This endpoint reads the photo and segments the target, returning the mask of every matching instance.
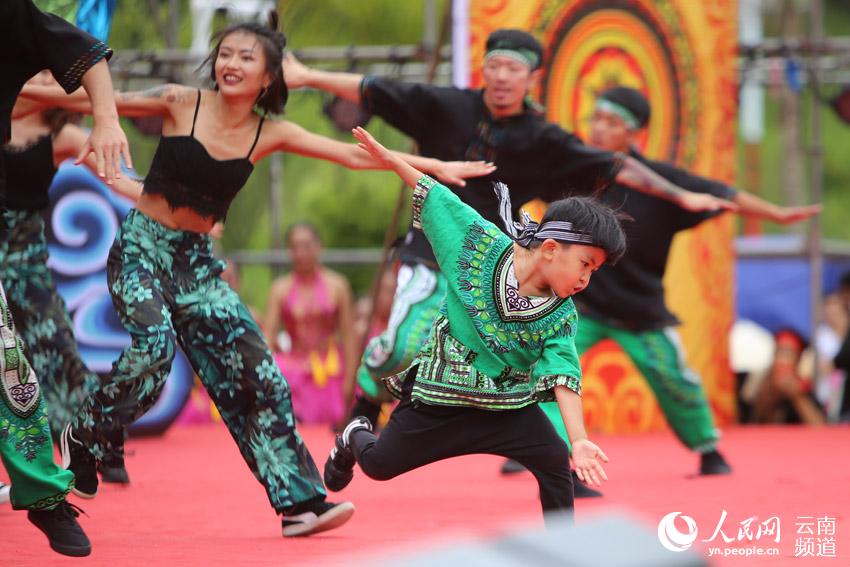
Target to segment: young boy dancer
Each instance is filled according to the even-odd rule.
[[[367,418],[355,417],[338,437],[325,466],[324,479],[329,490],[341,490],[352,480],[355,461],[369,477],[383,481],[427,464],[460,455],[483,453],[509,456],[532,470],[538,481],[543,512],[573,511],[573,488],[567,448],[536,403],[556,399],[572,445],[572,456],[579,478],[596,486],[606,476],[601,464],[609,459],[587,437],[582,420],[580,368],[574,342],[578,322],[571,296],[586,287],[593,272],[607,262],[615,262],[625,251],[625,236],[614,212],[590,199],[573,197],[552,203],[541,223],[513,224],[507,186],[497,185],[503,219],[513,240],[442,185],[398,160],[362,128],[354,131],[363,148],[391,168],[413,189],[413,223],[425,232],[449,287],[427,342],[410,367],[385,381],[391,392],[402,400],[379,438],[373,434]]]

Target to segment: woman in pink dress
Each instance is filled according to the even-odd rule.
[[[295,416],[300,423],[312,423],[337,424],[345,417],[343,392],[346,381],[352,380],[356,346],[353,331],[353,305],[351,287],[344,276],[321,265],[321,242],[316,227],[307,223],[299,223],[292,226],[287,233],[287,242],[294,270],[273,282],[267,307],[266,334],[270,345],[276,350],[280,331],[285,329],[290,339],[290,346],[286,352],[275,351],[275,358],[290,385]]]

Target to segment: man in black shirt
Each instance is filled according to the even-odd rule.
[[[610,338],[617,342],[631,359],[650,385],[670,425],[684,445],[701,454],[700,474],[728,474],[732,470],[716,449],[718,436],[700,379],[685,363],[685,357],[675,328],[680,322],[666,307],[662,281],[673,239],[677,232],[696,226],[717,213],[685,211],[662,200],[632,191],[615,181],[599,199],[634,219],[624,223],[628,245],[626,255],[614,266],[603,267],[593,276],[593,284],[575,298],[580,315],[580,331],[575,339],[580,355],[603,339]],[[741,213],[760,217],[783,224],[802,221],[820,212],[820,205],[804,207],[779,207],[745,192],[731,188],[720,182],[696,176],[667,163],[648,160],[633,147],[635,136],[647,123],[651,114],[648,102],[637,90],[616,86],[600,94],[591,121],[589,145],[609,151],[626,153],[677,185],[692,191],[711,195],[736,202]],[[561,415],[552,404],[541,404],[557,429]]]
[[[95,125],[86,146],[78,159],[82,160],[90,151],[96,154],[99,173],[110,183],[119,173],[122,154],[129,161],[126,138],[120,127],[114,101],[112,85],[105,59],[112,54],[107,46],[59,18],[39,11],[30,0],[1,0],[0,5],[0,67],[4,77],[0,84],[0,141],[5,143],[10,135],[11,112],[20,89],[28,79],[48,67],[67,92],[72,92],[82,84],[89,95],[94,109]],[[28,510],[28,519],[44,532],[54,550],[65,555],[84,556],[91,552],[90,542],[76,520],[78,510],[64,499],[73,486],[73,474],[57,466],[53,461],[53,450],[44,401],[41,397],[36,377],[25,357],[0,285],[0,417],[0,455],[12,482],[11,497],[13,508]],[[0,209],[5,195],[5,166],[0,152]],[[0,238],[5,227],[0,225]]]
[[[630,157],[586,147],[577,137],[546,121],[538,108],[525,98],[539,77],[543,51],[541,45],[530,34],[517,30],[497,30],[488,37],[483,72],[485,88],[477,90],[399,82],[389,79],[350,73],[326,72],[305,67],[290,54],[284,59],[284,76],[290,88],[313,87],[357,103],[415,140],[423,156],[452,160],[484,160],[496,163],[496,173],[467,181],[466,185],[450,187],[458,196],[492,222],[499,224],[498,201],[493,195],[492,183],[499,179],[511,188],[512,202],[518,205],[536,198],[554,200],[573,194],[591,194],[607,185],[615,178],[631,188],[667,199],[688,210],[714,210],[731,205],[717,198],[682,190]],[[421,231],[410,228],[400,254],[402,265],[388,331],[370,342],[357,377],[364,392],[376,397],[379,390],[372,380],[398,373],[408,365],[424,342],[443,295],[442,276],[437,272],[430,246]],[[353,414],[376,418],[378,408],[361,397]]]

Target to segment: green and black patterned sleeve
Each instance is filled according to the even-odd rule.
[[[560,385],[566,387],[581,396],[581,380],[582,376],[578,353],[574,341],[574,333],[570,333],[548,339],[544,344],[542,355],[540,359],[533,368],[531,378],[536,398],[540,401],[554,401],[554,387]]]
[[[418,182],[413,193],[413,226],[423,230],[431,245],[440,268],[448,276],[457,272],[456,263],[469,231],[473,224],[481,226],[490,224],[476,211],[462,201],[448,188],[428,176],[423,176]]]

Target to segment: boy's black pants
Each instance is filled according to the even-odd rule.
[[[473,408],[428,405],[409,399],[414,377],[409,374],[404,384],[403,398],[379,436],[363,429],[356,430],[351,437],[351,445],[357,461],[364,473],[375,480],[388,480],[403,473],[443,459],[470,454],[494,454],[516,460],[533,473],[538,481],[543,512],[573,511],[573,485],[570,471],[568,449],[542,410],[535,404],[516,410],[490,411]]]

